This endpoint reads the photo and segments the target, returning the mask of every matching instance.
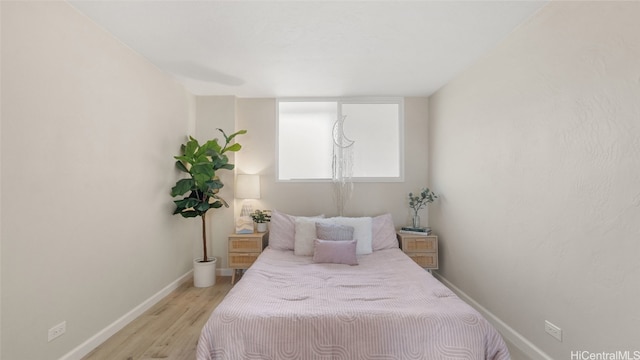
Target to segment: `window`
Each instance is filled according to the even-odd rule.
[[[347,164],[353,181],[403,181],[403,103],[401,98],[388,99],[304,99],[278,100],[277,154],[278,180],[285,181],[315,181],[330,180],[341,174],[339,169],[336,175],[336,164]]]

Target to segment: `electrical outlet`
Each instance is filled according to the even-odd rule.
[[[48,330],[48,342],[49,342],[60,336],[65,333],[66,329],[66,321],[63,321],[63,322],[57,325],[56,325]]]
[[[548,321],[545,320],[545,332],[547,333],[559,341],[562,342],[562,329]]]

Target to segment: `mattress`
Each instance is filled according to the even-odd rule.
[[[483,359],[500,360],[509,359],[509,353],[501,336],[482,316],[398,249],[379,250],[367,255],[358,256],[359,265],[314,264],[311,257],[294,255],[292,251],[274,250],[267,248],[217,307],[202,330],[197,349],[197,359],[402,359]]]

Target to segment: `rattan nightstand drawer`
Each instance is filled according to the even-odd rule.
[[[229,264],[229,268],[234,269],[247,269],[253,264],[260,254],[261,253],[229,253],[228,260]]]
[[[229,240],[229,246],[228,250],[230,253],[239,252],[261,252],[263,247],[263,238],[250,238],[233,238]]]
[[[403,251],[408,252],[437,252],[437,237],[433,236],[428,236],[424,237],[402,237],[402,247]]]
[[[428,268],[437,269],[438,267],[438,258],[436,253],[415,253],[407,252],[406,254],[412,259],[420,266],[424,268]]]

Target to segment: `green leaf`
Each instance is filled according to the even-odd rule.
[[[218,201],[222,203],[222,205],[228,208],[229,206],[229,205],[224,199],[219,196],[215,194],[211,197],[211,199],[215,199],[214,201],[210,201],[210,203],[213,203]]]
[[[184,172],[189,172],[188,170],[182,161],[176,161],[175,167]]]
[[[203,191],[207,191],[208,185],[207,187],[208,180],[209,182],[212,178],[212,177],[206,174],[194,174],[193,177],[195,181],[195,185],[199,190]]]
[[[194,198],[184,198],[186,199],[176,200],[174,202],[178,208],[184,209],[188,209],[192,208],[196,206],[200,203],[200,201]]]
[[[235,166],[234,164],[225,164],[220,167],[220,169],[233,170]]]
[[[207,180],[207,185],[208,185],[210,189],[223,189],[221,188],[225,185],[219,180],[221,179],[215,178],[208,181]]]
[[[206,184],[208,189],[211,190],[221,189],[224,185],[219,179],[213,179],[206,182]]]
[[[209,203],[205,202],[202,202],[196,205],[194,209],[199,212],[203,213],[210,209],[211,205]]]
[[[237,135],[246,134],[247,132],[247,130],[240,130],[237,132],[232,134],[227,137],[225,133],[220,129],[217,129],[222,132],[225,137],[226,142],[228,143],[232,141]]]
[[[215,176],[215,172],[214,165],[210,163],[206,163],[200,162],[193,165],[190,170],[190,174],[195,177],[199,175],[205,176],[207,178],[203,181],[206,181],[214,176]]]
[[[234,144],[226,148],[226,151],[230,151],[235,152],[239,151],[242,147],[241,146],[239,143],[234,143]]]
[[[183,155],[181,156],[175,156],[173,157],[179,161],[180,161],[192,164],[194,163],[194,161],[192,157],[188,157],[188,156]]]
[[[213,168],[216,170],[223,168],[224,168],[224,166],[228,164],[228,158],[226,155],[222,155],[213,159]]]
[[[191,210],[185,211],[184,211],[180,213],[183,217],[187,218],[191,218],[196,217],[200,215],[201,214],[196,211]]]
[[[229,162],[228,156],[223,154],[219,154],[214,157],[212,157],[212,162],[215,164],[213,165],[219,166],[225,164]]]
[[[199,151],[198,151],[197,155],[203,155],[211,156],[211,154],[217,154],[221,152],[222,148],[218,143],[218,139],[214,139],[208,141],[200,147]]]
[[[210,204],[212,208],[221,208],[223,205],[224,204],[220,201],[215,201],[214,203]]]
[[[192,179],[180,179],[172,189],[171,192],[171,196],[173,197],[178,196],[184,194],[192,189],[195,185],[195,181]]]
[[[196,151],[199,147],[198,141],[194,138],[190,138],[191,140],[187,142],[185,149],[184,155],[188,157],[193,157]]]

